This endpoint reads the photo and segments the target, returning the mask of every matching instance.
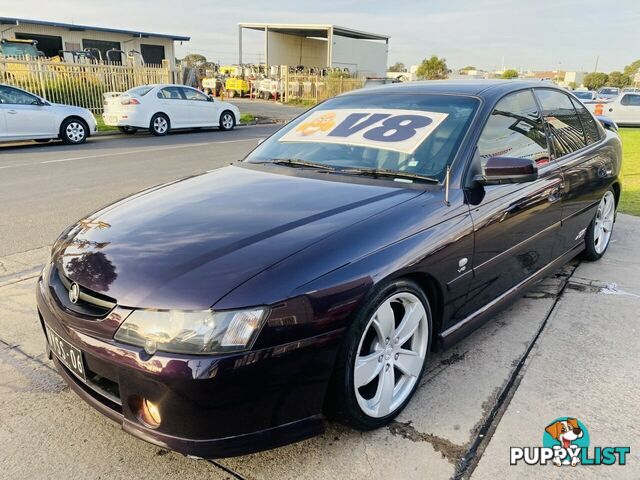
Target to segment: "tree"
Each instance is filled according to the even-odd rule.
[[[622,88],[626,87],[632,84],[632,80],[630,76],[619,71],[615,71],[610,73],[608,77],[607,84],[609,86],[615,87]]]
[[[519,75],[516,69],[508,69],[503,71],[501,78],[506,79],[511,79],[518,78]]]
[[[583,81],[584,86],[590,90],[597,90],[602,87],[606,84],[608,79],[608,75],[604,73],[600,72],[594,72],[586,75]]]
[[[396,62],[396,63],[389,67],[388,70],[390,72],[406,72],[407,70],[405,64],[402,62]]]
[[[429,59],[424,59],[416,71],[417,76],[421,79],[431,80],[444,79],[448,77],[449,70],[447,66],[445,58],[440,58],[436,55],[432,55]]]
[[[207,62],[206,57],[200,54],[188,54],[180,61],[184,66],[193,67],[199,67]]]
[[[637,60],[626,66],[625,65],[624,72],[622,72],[630,77],[632,77],[639,72],[640,72],[640,60]]]
[[[461,69],[459,70],[461,71],[465,71],[476,70],[478,69],[474,66],[466,66]]]

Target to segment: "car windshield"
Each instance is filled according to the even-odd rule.
[[[615,95],[617,95],[619,92],[620,91],[616,88],[601,88],[599,91],[600,94]]]
[[[476,98],[456,95],[404,94],[381,94],[355,94],[331,99],[312,109],[279,131],[253,151],[244,161],[252,163],[266,163],[271,162],[299,167],[324,167],[328,170],[382,172],[386,175],[397,171],[409,179],[411,175],[443,180],[447,166],[451,163],[472,119],[479,102]]]
[[[150,91],[151,91],[153,87],[149,86],[138,86],[140,87],[135,87],[125,92],[127,94],[131,96],[140,96],[140,97],[145,95]]]
[[[578,92],[574,91],[573,93],[577,98],[582,99],[591,99],[592,97],[592,96],[591,92],[587,92],[581,91]]]

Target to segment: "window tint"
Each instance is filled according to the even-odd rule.
[[[585,135],[581,122],[571,100],[568,95],[558,91],[547,89],[536,89],[536,94],[541,104],[543,116],[547,123],[552,135],[552,142],[556,159],[586,146]]]
[[[542,121],[531,90],[508,95],[499,101],[485,126],[477,145],[477,154],[480,158],[483,168],[489,158],[501,156],[533,159],[541,167],[550,161],[547,140]]]
[[[178,87],[166,87],[162,89],[157,94],[158,98],[169,99],[180,100],[185,99],[182,92],[182,88]]]
[[[579,119],[581,120],[587,144],[591,144],[600,140],[600,131],[595,120],[585,107],[579,102],[574,99],[571,99],[574,107],[577,112]]]
[[[0,103],[5,104],[13,104],[32,105],[37,103],[36,97],[23,91],[8,87],[4,86],[0,86]]]
[[[627,106],[640,106],[640,94],[625,94],[621,100],[621,104]]]
[[[208,100],[206,95],[193,89],[189,88],[182,88],[182,90],[187,100],[206,101]]]

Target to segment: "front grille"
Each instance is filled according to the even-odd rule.
[[[84,316],[97,319],[105,317],[116,305],[116,300],[112,298],[91,290],[79,285],[80,291],[77,303],[72,303],[69,297],[69,290],[73,282],[61,272],[58,268],[53,267],[49,281],[50,287],[53,291],[60,305],[66,309]]]

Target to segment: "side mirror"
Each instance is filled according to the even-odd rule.
[[[38,98],[36,98],[32,103],[32,105],[43,106],[48,105],[45,102]]]
[[[209,102],[213,102],[215,101],[213,97],[211,96],[207,96],[207,101]]]
[[[538,178],[538,170],[537,165],[534,160],[524,158],[510,157],[492,157],[487,162],[484,168],[483,174],[477,175],[474,179],[478,184],[485,185],[511,184],[532,182]]]

